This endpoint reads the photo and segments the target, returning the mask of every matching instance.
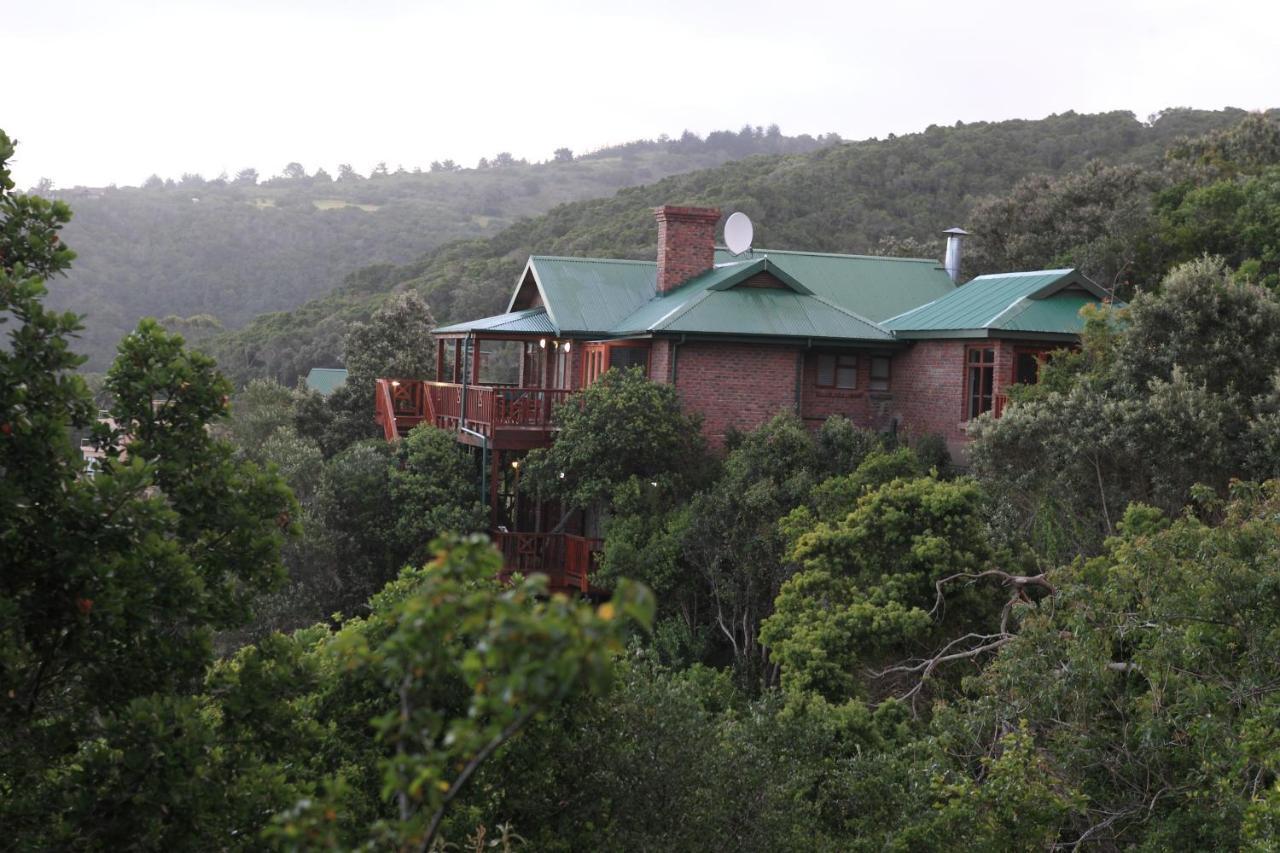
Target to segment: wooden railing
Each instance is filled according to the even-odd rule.
[[[572,393],[568,390],[492,385],[468,385],[465,389],[461,384],[416,380],[378,379],[377,416],[389,440],[404,433],[424,420],[444,429],[455,430],[464,425],[463,413],[465,397],[465,426],[491,437],[496,429],[516,429],[549,430],[554,428],[554,410]]]
[[[420,422],[433,420],[430,401],[425,392],[423,380],[377,379],[375,393],[375,419],[383,428],[384,434],[389,441],[406,433]]]
[[[590,590],[589,576],[597,569],[599,551],[603,549],[603,540],[569,534],[512,532],[498,531],[493,534],[495,543],[503,553],[504,573],[510,574],[519,573],[524,575],[545,574],[549,579],[549,587],[552,591],[573,590],[585,593]]]

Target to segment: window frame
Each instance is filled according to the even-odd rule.
[[[965,346],[963,360],[964,397],[962,403],[962,421],[967,422],[994,410],[996,395],[996,366],[998,346],[992,342]],[[987,393],[984,395],[980,386],[976,397],[979,411],[973,413],[975,396],[973,386],[973,373],[974,369],[985,372],[988,379]],[[984,360],[980,357],[978,361],[971,359],[971,353],[990,353],[990,361]],[[987,402],[986,408],[981,408],[984,396]],[[979,384],[984,379],[983,375],[979,373]]]
[[[584,346],[581,373],[582,387],[587,387],[592,384],[605,372],[610,369],[613,349],[644,349],[646,354],[642,369],[647,379],[650,375],[653,354],[651,341],[642,339],[626,339],[628,340],[587,342]],[[637,368],[642,365],[632,365]]]
[[[868,390],[872,392],[887,392],[891,390],[892,384],[892,357],[885,355],[872,355],[869,360],[869,367]],[[883,377],[877,377],[876,372],[877,362],[883,363],[885,368]],[[877,382],[882,382],[883,386],[877,387]]]
[[[859,362],[857,353],[850,353],[818,352],[816,356],[814,383],[814,388],[831,391],[855,391],[859,389],[858,376]],[[823,359],[831,359],[831,384],[822,383]],[[852,385],[840,385],[841,371],[852,371]]]

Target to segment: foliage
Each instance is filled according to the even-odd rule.
[[[992,617],[991,607],[971,592],[948,602],[945,614],[935,612],[938,582],[949,576],[982,571],[993,556],[984,529],[981,495],[973,482],[942,482],[928,477],[912,479],[894,478],[870,491],[853,494],[845,512],[828,512],[833,521],[820,521],[804,534],[793,528],[794,544],[790,558],[801,568],[781,586],[774,613],[762,625],[761,639],[782,669],[782,685],[791,692],[816,693],[836,703],[879,692],[862,674],[870,667],[944,635],[982,629],[982,619]],[[878,468],[871,459],[858,470]]]
[[[231,406],[231,414],[228,424],[231,439],[243,453],[257,460],[266,443],[277,430],[292,424],[293,392],[273,380],[255,379],[234,396]]]
[[[65,204],[15,195],[5,163],[14,151],[9,138],[0,132],[0,310],[10,327],[9,345],[0,355],[0,661],[0,747],[7,759],[0,767],[0,791],[10,843],[35,848],[111,843],[112,828],[92,823],[97,803],[110,801],[81,787],[86,774],[98,773],[105,790],[124,780],[172,781],[144,736],[139,748],[113,752],[115,742],[149,726],[151,736],[190,716],[188,706],[168,698],[196,685],[211,661],[212,631],[245,621],[248,601],[280,580],[279,550],[294,504],[280,478],[232,458],[232,447],[212,436],[206,426],[224,416],[229,386],[207,358],[183,349],[182,340],[145,321],[123,341],[106,381],[115,426],[95,425],[91,439],[106,452],[100,470],[88,477],[71,431],[89,428],[93,401],[84,383],[69,372],[82,361],[68,347],[79,320],[44,308],[45,280],[67,267],[73,257],[56,233],[71,215]],[[141,840],[164,834],[148,796],[136,795],[140,815],[152,814]],[[104,768],[103,760],[126,765],[119,771]]]
[[[487,509],[476,487],[479,476],[471,459],[459,445],[454,434],[424,423],[415,428],[397,447],[397,464],[390,472],[390,496],[396,516],[395,535],[402,548],[414,558],[420,559],[431,541],[442,534],[479,532],[487,526]]]
[[[300,392],[295,408],[295,422],[300,432],[316,440],[328,458],[357,441],[379,435],[371,414],[375,409],[375,381],[380,378],[424,378],[435,374],[435,344],[431,332],[435,324],[429,308],[418,294],[409,291],[385,300],[368,322],[355,322],[346,333],[343,343],[343,355],[348,371],[346,382],[326,398],[314,392]]]
[[[671,488],[684,489],[695,483],[703,465],[704,443],[699,420],[682,410],[674,385],[650,382],[640,370],[610,370],[557,408],[559,431],[553,447],[531,451],[526,460],[521,487],[544,498],[560,498],[568,508],[609,507],[616,490],[631,480],[641,489],[644,482],[662,482]]]
[[[1188,514],[1171,519],[1148,507],[1131,506],[1104,554],[1056,573],[1061,606],[1028,614],[1020,634],[974,682],[972,698],[946,713],[939,732],[961,765],[991,751],[993,733],[1017,731],[1033,740],[1038,758],[1062,793],[1076,791],[1083,799],[1068,810],[1069,822],[1060,825],[1060,814],[1045,815],[1041,828],[1061,827],[1055,838],[1066,845],[1085,840],[1105,848],[1168,849],[1233,849],[1241,846],[1246,820],[1258,846],[1275,844],[1266,819],[1278,743],[1275,708],[1277,551],[1280,545],[1277,484],[1237,486],[1226,505],[1211,503],[1201,509],[1222,519],[1214,525]]]
[[[374,602],[374,617],[386,626],[375,645],[359,620],[343,630],[328,646],[351,678],[375,682],[392,702],[373,721],[376,736],[387,752],[380,764],[383,779],[382,796],[396,802],[396,818],[380,822],[369,834],[370,848],[430,849],[448,809],[484,762],[528,725],[578,693],[606,687],[614,660],[632,623],[647,627],[653,607],[646,589],[621,584],[610,602],[595,608],[558,596],[545,599],[541,580],[523,580],[500,592],[492,586],[501,562],[483,538],[437,543],[438,557],[424,570],[407,572]],[[279,821],[273,835],[286,850],[335,845],[338,838],[333,816],[343,803],[322,798],[305,804]]]

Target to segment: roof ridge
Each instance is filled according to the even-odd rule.
[[[658,331],[683,316],[711,295],[714,291],[709,288],[705,288],[691,298],[672,309],[653,323],[649,325],[647,331]]]
[[[837,304],[814,292],[806,295],[833,309],[868,325],[886,334],[892,334],[877,323],[866,317]],[[796,294],[803,297],[806,294]]]
[[[1076,272],[1075,268],[1062,268],[1060,269],[1051,269],[1002,273],[990,273],[975,277],[969,282],[985,279],[1038,276],[1056,274],[1060,276],[1070,273]]]
[[[942,268],[942,263],[935,259],[844,253],[816,252],[812,251],[753,248],[751,252],[762,254],[784,254],[823,257],[907,262],[918,263],[930,263]],[[717,246],[717,250],[729,251],[727,247]]]
[[[539,255],[530,255],[530,260],[543,260],[569,262],[580,262],[622,264],[645,265],[656,266],[656,261],[652,261],[618,258],[606,258],[571,256]]]
[[[982,328],[991,328],[995,326],[996,321],[1000,319],[1017,307],[1022,306],[1022,310],[1012,316],[1017,317],[1030,304],[1030,300],[1024,295],[1012,301],[983,324]]]

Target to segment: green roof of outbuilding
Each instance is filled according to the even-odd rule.
[[[454,334],[479,331],[510,333],[541,334],[553,335],[557,333],[544,307],[511,312],[471,321],[449,325],[435,329],[436,334]]]
[[[311,368],[305,380],[307,387],[326,396],[332,393],[346,382],[348,375],[348,370],[339,368]]]
[[[1074,269],[1053,270],[980,276],[942,297],[884,321],[881,325],[899,337],[910,338],[945,336],[980,336],[996,332],[1029,332],[1064,335],[1078,334],[1084,324],[1078,313],[1084,304],[1100,302],[1108,294]]]

